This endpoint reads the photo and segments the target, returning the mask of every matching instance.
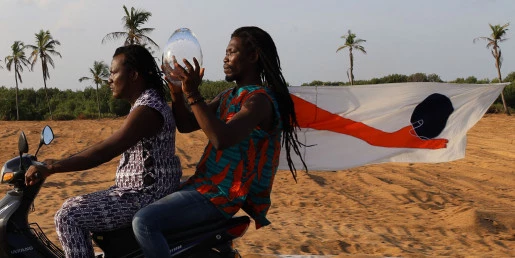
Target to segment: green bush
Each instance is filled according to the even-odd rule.
[[[214,81],[204,80],[199,88],[200,92],[205,99],[210,100],[214,98],[221,92],[224,90],[235,86],[235,83],[228,82],[224,80]]]
[[[508,106],[514,108],[515,108],[515,81],[505,87],[503,92],[504,94],[505,100]]]
[[[82,120],[86,119],[87,120],[91,120],[98,119],[99,117],[98,112],[85,112],[78,114],[76,117],[76,119],[80,119]]]
[[[110,113],[102,113],[101,116],[101,118],[108,118],[113,119],[119,117],[115,115],[116,114]]]
[[[77,117],[74,115],[69,113],[65,113],[59,112],[58,113],[54,113],[52,114],[53,120],[62,121],[74,120]]]
[[[112,113],[119,117],[127,115],[129,113],[131,106],[130,108],[130,103],[124,100],[116,99],[111,99],[109,102],[109,106]]]

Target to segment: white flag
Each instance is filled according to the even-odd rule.
[[[386,84],[351,86],[289,87],[290,93],[294,100],[297,117],[302,130],[297,132],[300,141],[303,145],[301,152],[309,170],[339,170],[369,164],[388,162],[444,162],[464,158],[465,152],[467,131],[480,119],[507,84],[480,84],[420,83],[398,83],[394,84]],[[279,169],[288,169],[283,148]],[[297,168],[302,168],[301,162],[292,155]]]

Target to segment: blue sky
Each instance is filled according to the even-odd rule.
[[[355,53],[355,79],[369,79],[395,73],[407,75],[418,72],[438,74],[445,81],[473,75],[479,78],[493,78],[497,76],[492,57],[484,42],[472,43],[474,37],[491,35],[488,24],[502,24],[510,22],[507,38],[515,36],[515,25],[513,19],[515,11],[515,0],[362,0],[358,1],[342,0],[219,0],[215,1],[173,0],[122,1],[116,0],[0,0],[0,32],[2,36],[0,43],[1,64],[5,69],[4,57],[10,54],[10,47],[15,40],[20,40],[27,44],[34,44],[34,34],[41,29],[50,30],[51,34],[63,44],[58,49],[63,58],[54,57],[55,69],[50,69],[50,79],[46,84],[52,88],[80,90],[92,85],[88,81],[79,83],[78,78],[89,75],[89,69],[95,60],[110,63],[115,48],[122,44],[122,40],[101,44],[101,40],[107,33],[122,30],[123,5],[143,9],[153,14],[145,27],[156,28],[150,36],[161,46],[160,53],[165,43],[175,29],[186,26],[195,33],[202,47],[206,71],[205,79],[216,80],[223,79],[222,60],[231,33],[238,27],[250,25],[258,26],[269,32],[274,39],[278,49],[285,78],[292,86],[316,80],[329,81],[348,81],[346,71],[349,67],[348,51],[336,53],[336,49],[343,44],[341,37],[350,29],[360,38],[367,41],[363,44],[368,54]],[[515,69],[515,38],[501,43],[504,59],[502,70],[503,77]],[[24,71],[22,88],[40,88],[44,86],[39,62],[33,72]],[[14,88],[14,74],[4,69],[0,71],[0,85]]]

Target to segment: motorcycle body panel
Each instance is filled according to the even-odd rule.
[[[7,229],[9,220],[18,208],[20,204],[22,198],[21,194],[11,190],[6,195],[0,202],[0,257],[7,257],[10,255],[6,252],[9,250],[12,250],[8,242],[7,236]]]
[[[40,239],[42,232],[37,224],[33,224],[29,225],[27,221],[26,214],[21,207],[26,206],[24,203],[30,200],[24,199],[24,191],[10,190],[0,202],[0,247],[1,245],[0,257],[32,257],[36,258],[41,257],[64,257],[63,253],[49,251],[49,249],[55,249],[55,246],[50,246],[51,242],[46,243],[42,241],[47,237]]]

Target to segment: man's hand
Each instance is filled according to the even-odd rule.
[[[181,80],[172,74],[174,70],[170,65],[169,63],[164,63],[161,67],[161,68],[165,75],[165,79],[172,95],[182,93],[182,88],[181,84],[177,84],[172,81],[179,81]],[[174,63],[176,63],[175,57],[174,59],[173,57]]]
[[[47,166],[43,165],[33,165],[31,166],[30,166],[25,175],[25,184],[28,186],[32,186],[51,175],[53,173],[52,172]]]
[[[186,67],[185,68],[178,64],[174,58],[174,65],[175,69],[172,70],[171,75],[174,78],[176,78],[182,81],[182,91],[187,95],[198,92],[202,79],[204,75],[204,68],[201,68],[196,58],[193,58],[194,63],[195,67],[193,67],[186,59],[182,59]]]

